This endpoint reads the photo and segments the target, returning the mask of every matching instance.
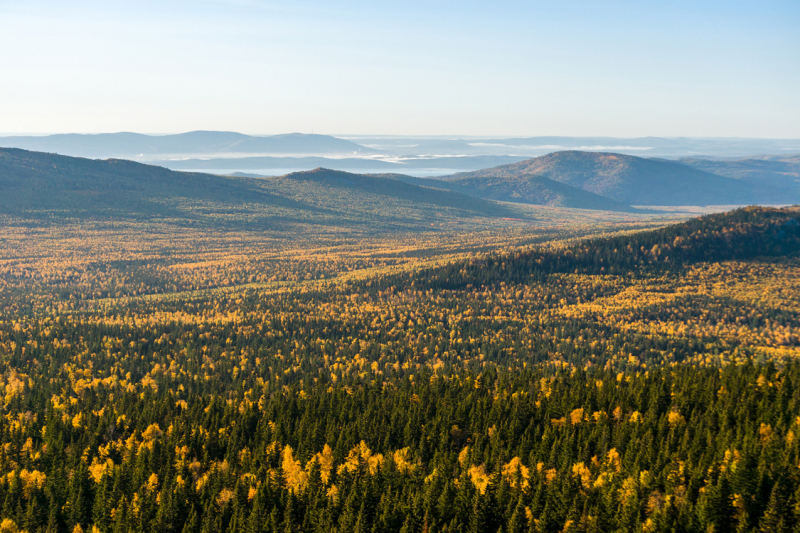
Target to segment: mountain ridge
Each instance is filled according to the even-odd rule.
[[[368,227],[374,230],[389,228],[430,227],[431,223],[477,217],[519,217],[519,214],[500,204],[454,192],[407,183],[388,176],[353,174],[323,169],[263,179],[170,171],[166,168],[120,159],[96,160],[0,147],[0,213],[21,216],[84,218],[132,217],[137,219],[161,217],[198,221],[211,225],[248,220],[266,224],[287,223]]]
[[[509,156],[482,156],[406,158],[398,160],[388,160],[369,158],[309,156],[302,157],[257,156],[251,157],[166,160],[154,160],[149,163],[177,170],[211,171],[236,169],[237,172],[245,172],[249,170],[290,169],[301,171],[320,167],[348,172],[363,171],[390,171],[402,173],[416,169],[430,169],[434,168],[447,169],[451,172],[457,170],[471,171],[477,168],[484,168],[521,161],[523,157]]]
[[[191,154],[261,153],[300,154],[334,153],[338,154],[357,153],[374,153],[371,149],[350,141],[326,135],[293,133],[261,137],[251,136],[235,132],[198,130],[179,134],[151,135],[127,132],[92,134],[58,134],[46,136],[22,136],[0,137],[0,144],[10,147],[45,152],[53,152],[74,157],[103,158],[137,158],[145,156]]]
[[[754,186],[763,188],[767,187],[774,191],[774,197],[775,203],[782,203],[789,199],[795,201],[800,201],[800,156],[794,155],[785,157],[775,156],[758,156],[745,158],[729,159],[681,158],[680,162],[701,170],[719,175],[736,179]]]
[[[542,177],[578,188],[623,203],[633,205],[725,205],[758,203],[763,197],[752,184],[706,172],[678,162],[662,159],[651,159],[608,152],[586,152],[570,150],[557,152],[515,163],[478,171],[456,174],[441,178],[447,181],[458,182],[485,182],[491,180],[506,180],[506,187],[519,186],[532,177]]]
[[[496,201],[571,208],[623,212],[636,212],[637,210],[629,205],[562,183],[543,177],[531,177],[522,181],[510,183],[501,179],[491,181],[480,179],[449,180],[437,178],[413,178],[406,176],[397,177],[407,182],[420,184],[427,183],[432,187],[443,188],[480,198]]]

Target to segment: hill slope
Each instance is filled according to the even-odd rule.
[[[87,217],[132,217],[136,218],[163,217],[197,220],[209,224],[231,223],[282,224],[319,224],[327,226],[355,225],[377,231],[395,228],[429,227],[430,223],[467,218],[520,216],[501,205],[450,191],[428,188],[384,176],[359,175],[322,169],[273,178],[259,179],[180,172],[124,160],[93,160],[13,149],[0,149],[0,213],[28,216]]]
[[[729,160],[694,158],[684,158],[679,161],[685,164],[704,171],[740,180],[753,186],[762,202],[769,203],[793,203],[800,202],[800,156],[792,156],[786,157],[768,156]]]
[[[491,184],[495,180],[504,180],[505,187],[521,191],[532,177],[546,178],[627,204],[638,205],[693,205],[716,204],[745,204],[757,201],[757,195],[750,184],[706,172],[677,162],[655,159],[648,159],[619,154],[593,152],[565,151],[550,154],[521,162],[474,172],[456,174],[443,179],[454,182]]]
[[[102,161],[21,150],[1,148],[0,156],[0,211],[13,214],[42,212],[57,213],[69,216],[129,216],[138,217],[175,215],[179,212],[172,204],[179,199],[225,203],[240,203],[246,201],[273,203],[280,200],[268,196],[248,181],[204,174],[174,172],[164,168],[124,160],[112,159]]]
[[[520,177],[498,176],[496,177],[465,177],[457,179],[415,179],[414,184],[427,182],[431,187],[444,188],[477,197],[490,200],[582,209],[628,212],[635,211],[631,206],[542,176],[524,176]]]
[[[321,168],[313,170],[288,174],[279,179],[286,181],[293,181],[299,184],[311,184],[316,186],[318,190],[329,190],[337,189],[370,194],[385,197],[405,200],[416,203],[456,208],[477,213],[490,213],[499,216],[508,216],[508,211],[500,205],[454,191],[438,188],[435,183],[426,183],[426,180],[418,180],[414,184],[401,179],[406,177],[392,174],[358,174]],[[275,187],[276,179],[266,178],[263,183],[271,190]]]
[[[655,230],[639,232],[629,235],[590,239],[558,250],[537,249],[509,254],[502,254],[465,262],[457,262],[411,274],[389,277],[381,282],[383,287],[414,283],[417,288],[422,286],[453,289],[467,286],[496,285],[503,283],[528,283],[553,273],[586,274],[612,274],[628,276],[651,273],[678,272],[690,265],[702,262],[714,262],[751,259],[761,257],[797,256],[800,252],[800,207],[780,208],[747,207],[729,212],[701,217]]]

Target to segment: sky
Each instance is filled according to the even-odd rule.
[[[176,0],[170,1],[0,0],[0,133],[114,132],[173,133],[202,129],[261,134],[296,132],[350,135],[606,136],[623,137],[658,136],[800,138],[800,3],[796,0],[551,1],[338,1]]]

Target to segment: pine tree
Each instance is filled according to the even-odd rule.
[[[473,500],[472,510],[469,522],[468,533],[482,533],[486,531],[487,521],[487,514],[483,495],[476,491]]]
[[[282,533],[295,533],[296,529],[295,504],[295,497],[293,492],[289,489],[284,512],[283,521],[281,525]]]
[[[128,530],[128,508],[125,496],[123,495],[117,503],[113,526],[113,533],[126,533]]]
[[[28,500],[25,513],[25,518],[23,524],[25,529],[30,532],[34,532],[38,530],[40,518],[39,515],[39,507],[36,495],[32,495]]]
[[[525,506],[521,495],[518,497],[517,503],[507,525],[507,533],[524,533],[526,526]]]
[[[107,501],[109,489],[109,476],[104,474],[95,492],[94,502],[92,508],[92,521],[95,526],[102,531],[106,532],[110,528],[111,522],[109,510],[109,502]]]
[[[771,493],[765,512],[758,525],[760,533],[783,533],[788,531],[786,520],[785,503],[782,496],[782,488],[780,483],[776,483]]]
[[[366,514],[365,508],[365,504],[363,501],[358,513],[353,531],[355,533],[368,533],[370,529],[368,523],[368,518]]]

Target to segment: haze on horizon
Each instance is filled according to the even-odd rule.
[[[658,136],[800,138],[800,4],[791,0],[676,2],[659,6],[633,1],[534,3],[503,0],[495,3],[436,1],[383,5],[357,0],[332,3],[309,0],[289,3],[240,0],[175,1],[166,6],[151,0],[109,3],[90,0],[62,3],[51,0],[0,0],[0,130],[7,133],[123,132],[172,133],[201,129],[270,134],[298,131],[346,135],[599,136],[625,137]]]

